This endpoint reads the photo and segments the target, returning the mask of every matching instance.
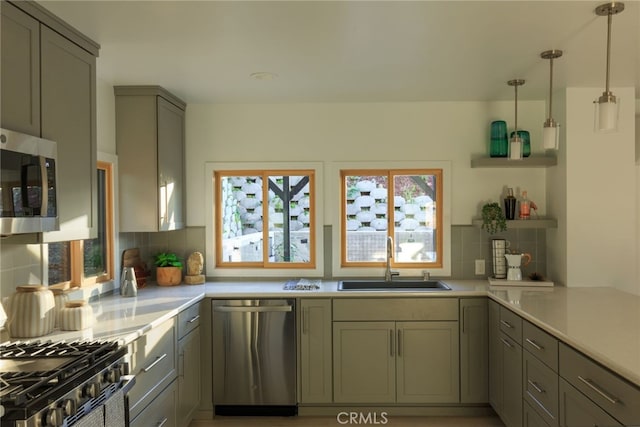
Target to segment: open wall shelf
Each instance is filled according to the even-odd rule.
[[[557,228],[557,221],[555,218],[545,217],[539,217],[537,218],[533,218],[526,220],[507,220],[507,230],[511,229],[520,228]],[[482,226],[482,219],[474,218],[471,223],[475,226],[480,227]]]
[[[533,155],[532,156],[524,158],[520,160],[512,160],[508,158],[488,157],[475,157],[471,159],[471,168],[533,168],[548,167],[557,165],[557,159],[555,156]]]

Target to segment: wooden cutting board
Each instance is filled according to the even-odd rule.
[[[124,250],[122,254],[122,258],[121,267],[134,267],[142,265],[142,261],[139,248],[128,249]]]

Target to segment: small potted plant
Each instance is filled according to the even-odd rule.
[[[161,286],[170,286],[179,285],[182,280],[182,270],[183,264],[175,253],[169,252],[162,252],[154,256],[154,263],[156,266],[156,274],[157,284]]]
[[[482,228],[486,230],[490,234],[494,234],[498,232],[505,231],[507,230],[506,218],[502,209],[499,203],[493,202],[491,203],[487,203],[483,205],[481,213],[482,217]]]

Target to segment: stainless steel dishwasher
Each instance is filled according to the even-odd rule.
[[[213,392],[214,414],[219,415],[293,415],[297,414],[296,389],[296,360],[295,299],[255,299],[253,300],[212,300],[212,320]]]

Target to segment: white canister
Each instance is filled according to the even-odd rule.
[[[54,295],[47,287],[40,285],[21,285],[16,288],[16,292],[12,295],[9,306],[10,313],[8,317],[7,326],[10,336],[14,338],[30,338],[42,336],[49,333],[54,329],[55,317],[55,306]]]
[[[59,318],[62,310],[65,306],[66,302],[69,301],[69,297],[67,291],[60,289],[52,289],[54,294],[55,308],[55,315],[54,326],[59,329],[60,325]]]
[[[74,300],[65,302],[65,306],[60,313],[60,328],[63,330],[73,331],[86,329],[92,326],[94,321],[94,317],[92,307],[83,300]]]

